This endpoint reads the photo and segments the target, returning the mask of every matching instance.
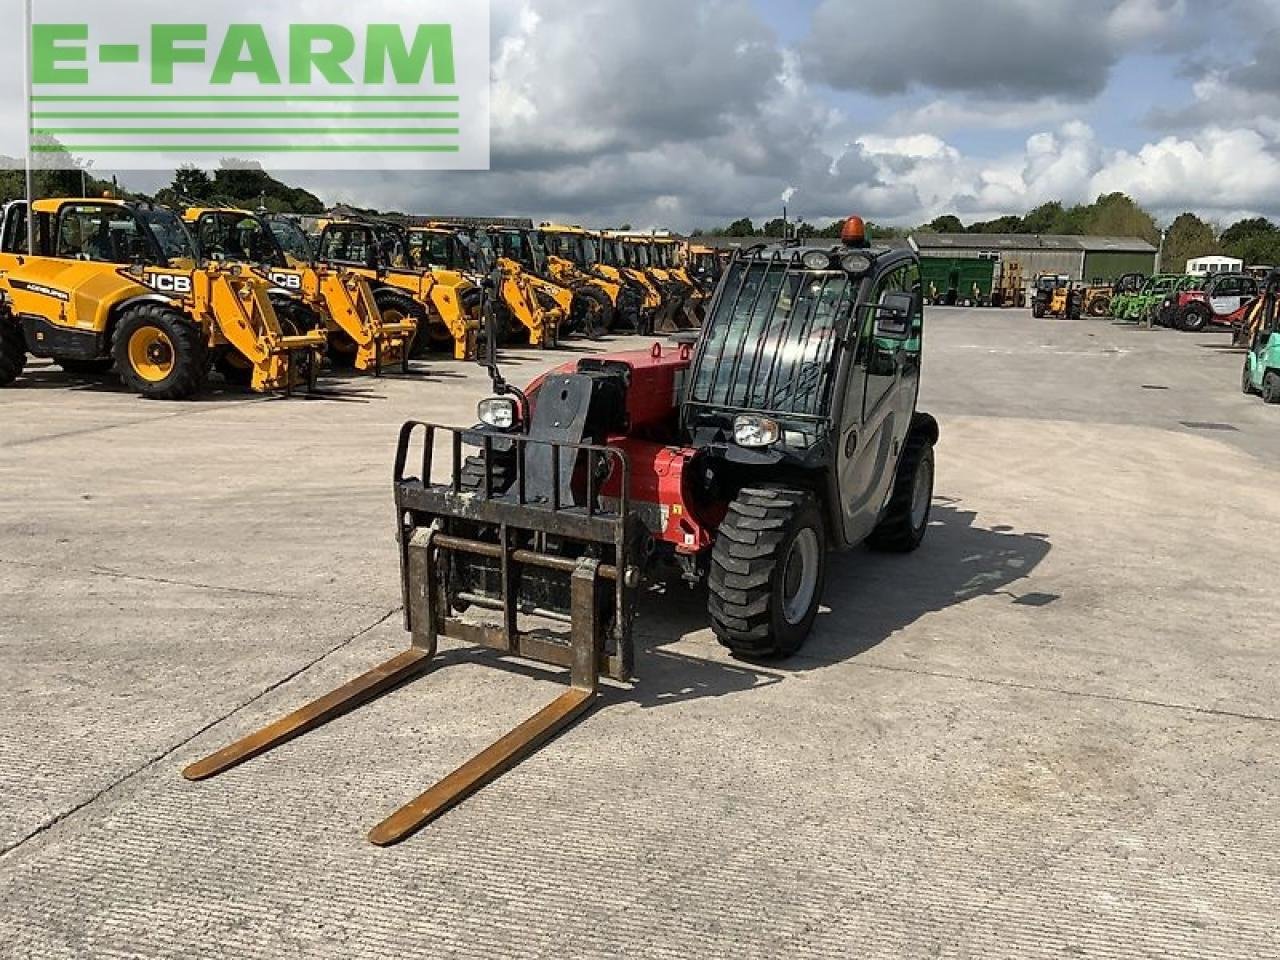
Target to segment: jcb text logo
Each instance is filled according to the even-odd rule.
[[[270,281],[277,286],[289,290],[300,290],[302,286],[302,279],[300,275],[277,272],[271,272],[269,276]]]
[[[160,293],[184,295],[192,292],[192,281],[189,276],[157,273],[149,273],[144,275],[145,284]]]

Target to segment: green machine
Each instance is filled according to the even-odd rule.
[[[1162,304],[1165,298],[1177,291],[1182,283],[1187,282],[1188,278],[1182,275],[1167,274],[1155,276],[1149,279],[1139,292],[1128,295],[1122,295],[1116,298],[1112,306],[1113,318],[1120,321],[1133,322],[1141,322],[1149,313],[1153,314]]]
[[[949,257],[920,257],[923,291],[926,303],[931,305],[954,306],[987,306],[991,304],[995,273],[996,261],[988,259]]]
[[[1280,276],[1273,274],[1263,292],[1246,315],[1244,333],[1248,350],[1243,368],[1241,386],[1245,395],[1260,395],[1267,404],[1280,404],[1280,310],[1277,305],[1280,298]]]

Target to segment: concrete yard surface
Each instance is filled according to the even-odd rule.
[[[600,708],[524,763],[401,846],[380,850],[364,840],[368,828],[553,698],[565,681],[556,672],[451,648],[438,669],[345,717],[207,783],[186,783],[180,768],[404,649],[390,476],[396,435],[406,418],[470,424],[488,381],[475,364],[420,363],[412,377],[324,380],[319,398],[266,399],[228,392],[186,404],[146,403],[104,381],[78,380],[41,361],[0,398],[0,647],[6,682],[0,706],[0,956],[14,960],[109,958],[833,958],[1280,957],[1280,664],[1277,659],[1280,411],[1239,393],[1240,356],[1220,333],[1191,336],[1090,321],[1032,321],[1028,311],[932,310],[921,402],[942,424],[933,528],[919,553],[888,558],[860,550],[833,558],[822,616],[802,655],[781,663],[735,662],[707,629],[703,593],[657,584],[641,601],[636,683],[611,687]],[[515,384],[588,349],[509,352],[504,370]]]

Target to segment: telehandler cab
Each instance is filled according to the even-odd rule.
[[[34,201],[35,256],[28,254],[27,202],[19,201],[6,206],[0,246],[0,386],[13,382],[24,368],[27,354],[51,358],[70,373],[105,373],[114,365],[124,384],[149,399],[184,400],[203,391],[210,365],[232,361],[245,372],[240,382],[260,393],[312,384],[324,357],[325,334],[311,329],[319,320],[305,308],[281,317],[272,302],[268,284],[239,266],[205,262],[181,219],[170,210],[112,199],[47,199]]]
[[[368,280],[356,273],[317,264],[309,241],[298,225],[285,217],[268,218],[248,211],[229,208],[191,208],[183,215],[204,255],[216,261],[241,264],[275,288],[273,299],[279,312],[288,311],[290,299],[297,298],[323,319],[328,333],[328,357],[333,367],[380,375],[384,368],[407,365],[417,326],[409,317],[395,323],[385,323]],[[221,372],[234,379],[237,367],[231,359]]]
[[[1081,292],[1073,288],[1070,278],[1065,275],[1041,274],[1036,278],[1032,303],[1033,318],[1040,319],[1045,317],[1079,319],[1081,315]]]
[[[710,622],[721,641],[743,658],[781,657],[797,652],[818,617],[829,551],[866,543],[879,550],[908,553],[920,545],[929,525],[938,424],[915,408],[920,380],[923,316],[918,257],[913,251],[870,248],[860,219],[848,220],[842,247],[756,246],[733,257],[696,342],[579,358],[517,391],[501,378],[492,337],[485,347],[495,395],[478,406],[481,424],[470,429],[409,422],[401,430],[394,472],[395,507],[409,650],[276,723],[186,768],[189,780],[209,778],[306,732],[432,667],[442,637],[569,670],[569,688],[559,698],[374,828],[368,838],[379,846],[401,841],[525,758],[599,701],[601,676],[626,682],[633,670],[632,614],[647,571],[662,562],[707,585]]]
[[[452,350],[455,359],[474,359],[480,319],[481,290],[458,271],[414,267],[409,258],[408,238],[403,230],[390,223],[358,220],[342,220],[327,222],[318,239],[318,262],[361,275],[369,282],[384,324],[397,325],[409,320],[416,324],[417,331],[411,355],[418,358],[433,350]]]

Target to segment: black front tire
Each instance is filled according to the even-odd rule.
[[[393,288],[384,288],[374,291],[375,303],[384,322],[411,319],[417,324],[414,339],[407,353],[411,359],[422,359],[431,353],[434,345],[428,329],[429,318],[427,312],[419,302],[412,297]]]
[[[1208,326],[1210,318],[1207,311],[1200,309],[1193,308],[1185,311],[1177,320],[1175,324],[1177,328],[1185,332],[1196,333],[1203,331]]]
[[[1244,395],[1249,396],[1257,395],[1258,391],[1253,385],[1251,377],[1251,367],[1247,358],[1242,371],[1241,384],[1241,390]]]
[[[576,330],[589,338],[597,337],[612,330],[615,325],[616,315],[615,308],[607,293],[598,287],[586,285],[574,291],[573,310],[575,317],[574,326]]]
[[[25,367],[27,359],[25,334],[7,313],[0,311],[0,387],[9,386],[20,376]]]
[[[826,541],[823,517],[815,498],[808,492],[784,489],[743,489],[732,502],[714,543],[708,583],[708,608],[713,630],[722,644],[737,656],[749,659],[781,658],[795,654],[807,639],[819,609],[826,574]]]
[[[145,398],[170,401],[189,399],[203,391],[209,366],[207,344],[201,330],[183,314],[165,304],[148,302],[131,307],[123,314],[114,332],[112,352],[115,364],[125,385]],[[142,335],[157,337],[162,343],[167,354],[168,372],[161,380],[146,375],[135,366],[131,358],[130,345],[134,337]]]
[[[888,506],[878,525],[866,542],[869,547],[880,552],[907,553],[917,550],[926,535],[930,517],[935,475],[934,450],[933,443],[928,434],[917,430],[909,437],[899,465]]]

